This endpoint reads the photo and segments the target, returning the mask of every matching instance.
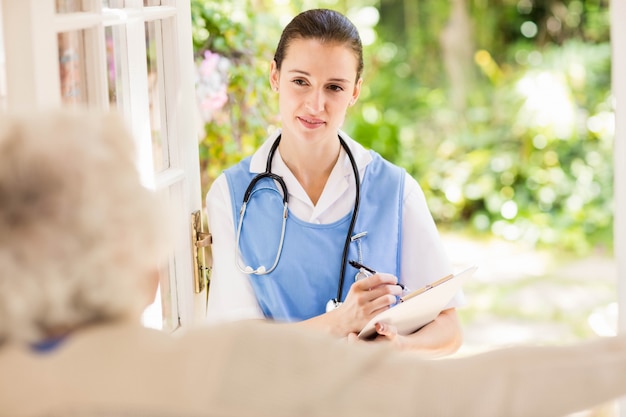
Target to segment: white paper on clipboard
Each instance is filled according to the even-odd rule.
[[[434,320],[461,288],[464,281],[476,272],[477,266],[472,266],[459,272],[436,281],[403,297],[406,300],[379,314],[370,320],[357,336],[362,339],[368,339],[376,334],[375,324],[382,322],[396,327],[399,334],[404,335],[412,333]]]

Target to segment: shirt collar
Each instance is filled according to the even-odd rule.
[[[361,177],[364,169],[372,160],[372,156],[370,152],[344,132],[340,130],[339,133],[340,137],[344,139],[353,156]],[[339,157],[343,159],[343,167],[344,175],[346,178],[353,175],[353,169],[348,155],[343,148]]]
[[[268,137],[251,158],[250,169],[250,173],[263,173],[265,169],[269,152],[273,144],[281,133],[281,129],[277,129],[271,134]],[[344,132],[339,130],[339,136],[344,139],[354,158],[360,172],[373,160],[370,152]],[[344,171],[344,175],[352,175],[352,167],[348,155],[342,147],[340,158],[342,161],[342,166]],[[280,154],[278,149],[275,157],[274,165]]]
[[[47,353],[53,351],[65,341],[66,336],[59,336],[61,337],[52,338],[37,342],[31,344],[30,346],[32,350],[38,353]]]
[[[249,169],[251,173],[261,173],[265,171],[266,164],[268,155],[271,148],[275,141],[281,133],[281,129],[276,129],[273,133],[269,135],[261,146],[257,150],[252,156]]]

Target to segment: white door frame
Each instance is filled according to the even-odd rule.
[[[19,110],[62,106],[57,33],[82,30],[87,45],[85,49],[87,106],[107,110],[109,106],[107,82],[106,49],[104,43],[104,28],[114,25],[124,26],[127,37],[144,41],[129,42],[125,51],[129,61],[127,71],[132,93],[126,93],[127,104],[121,109],[134,135],[140,153],[138,164],[142,173],[155,188],[173,203],[181,214],[172,220],[179,234],[169,267],[173,321],[176,325],[185,325],[204,318],[206,294],[195,292],[193,256],[196,250],[191,241],[190,219],[192,212],[202,209],[198,144],[198,122],[195,98],[194,71],[190,0],[161,0],[161,5],[143,8],[143,0],[124,0],[125,8],[102,10],[101,0],[81,0],[84,12],[56,14],[55,0],[0,0],[3,20],[0,27],[3,32],[6,73],[6,107],[10,110]],[[152,168],[152,141],[148,105],[145,39],[145,24],[152,21],[160,21],[163,59],[159,63],[158,71],[164,79],[159,94],[163,94],[162,112],[166,121],[164,135],[167,139],[169,166],[156,174]]]

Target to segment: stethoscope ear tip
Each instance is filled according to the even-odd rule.
[[[244,272],[248,274],[254,273],[253,272],[253,270],[251,266],[247,266],[244,268]]]
[[[266,270],[265,266],[262,265],[258,267],[256,271],[257,274],[263,274],[267,271]]]

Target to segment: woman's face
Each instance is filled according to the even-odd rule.
[[[361,79],[356,82],[357,70],[357,59],[353,51],[347,46],[337,43],[323,43],[315,39],[294,39],[288,46],[280,72],[276,67],[276,62],[272,62],[270,76],[272,87],[279,90],[279,103],[283,137],[296,138],[306,141],[314,141],[337,137],[337,131],[343,124],[348,107],[355,103],[360,91]]]

